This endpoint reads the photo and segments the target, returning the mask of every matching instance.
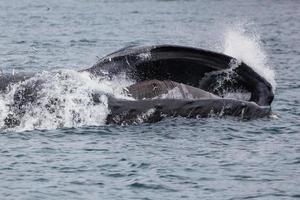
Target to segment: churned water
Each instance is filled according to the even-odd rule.
[[[9,110],[7,106],[12,100],[13,90],[23,85],[14,85],[11,92],[0,95],[0,199],[195,199],[293,199],[300,198],[300,111],[299,107],[300,89],[300,2],[296,0],[237,1],[155,0],[143,1],[135,0],[113,1],[98,0],[56,0],[50,1],[0,0],[0,68],[5,73],[37,73],[33,79],[43,79],[45,87],[40,91],[45,98],[57,98],[61,101],[54,114],[47,113],[43,106],[29,108],[20,125],[13,129],[4,129],[3,120]],[[92,80],[87,74],[75,72],[91,66],[101,57],[127,45],[166,44],[164,43],[194,46],[228,54],[249,64],[274,86],[275,98],[272,105],[273,115],[269,118],[246,121],[234,118],[185,119],[184,118],[166,119],[156,124],[143,124],[132,126],[105,126],[105,118],[108,113],[105,94],[121,95],[121,89],[131,83],[124,77],[118,77],[112,81],[102,80]],[[94,106],[87,97],[93,91],[103,92],[103,104]],[[42,97],[40,105],[45,105]]]

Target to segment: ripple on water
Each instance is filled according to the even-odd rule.
[[[246,2],[232,1],[166,1],[57,1],[30,2],[22,0],[17,3],[13,1],[1,1],[0,24],[2,28],[0,32],[0,71],[9,72],[13,70],[26,72],[49,71],[65,68],[76,70],[92,66],[100,57],[130,44],[148,44],[167,43],[194,46],[223,52],[225,32],[238,29],[236,24],[242,24],[245,31],[239,36],[259,36],[262,42],[258,45],[265,52],[267,65],[275,67],[277,88],[272,108],[277,117],[246,121],[229,118],[192,119],[176,118],[167,119],[155,124],[143,124],[136,126],[95,126],[46,130],[34,130],[18,133],[9,131],[0,134],[0,199],[148,199],[300,199],[299,188],[300,183],[299,90],[299,61],[300,49],[299,38],[300,26],[297,20],[300,19],[299,5],[298,1],[272,1],[264,2],[257,0]],[[243,44],[241,48],[232,48],[244,56],[254,55]],[[231,42],[239,44],[235,38]]]

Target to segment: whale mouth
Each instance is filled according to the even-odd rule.
[[[1,105],[0,122],[0,128],[4,130],[11,129],[15,130],[42,129],[83,126],[100,126],[108,123],[125,124],[131,124],[143,122],[155,122],[160,120],[164,117],[183,117],[192,118],[218,116],[237,116],[248,119],[268,116],[271,110],[270,105],[273,99],[273,93],[271,84],[244,63],[226,55],[206,50],[189,47],[169,45],[156,45],[158,46],[135,47],[124,48],[103,58],[91,68],[77,72],[72,70],[67,70],[51,73],[41,73],[31,76],[25,75],[6,75],[0,76]]]
[[[254,118],[268,116],[270,113],[270,105],[273,99],[273,95],[272,85],[250,67],[242,62],[238,62],[235,58],[222,54],[197,48],[169,45],[156,45],[158,46],[136,47],[132,46],[127,48],[122,49],[103,58],[95,65],[87,71],[96,76],[107,74],[112,77],[120,74],[124,74],[137,83],[126,88],[126,93],[136,101],[121,100],[114,98],[110,98],[109,108],[111,112],[108,116],[107,123],[113,123],[122,124],[127,123],[132,124],[141,121],[155,122],[160,120],[162,116],[204,117],[208,117],[212,115],[223,116],[229,115],[234,116],[240,116],[243,118]]]
[[[163,81],[168,80],[184,84],[198,88],[224,98],[229,94],[238,93],[250,97],[247,101],[252,101],[262,106],[268,106],[272,103],[274,95],[272,85],[249,66],[242,62],[238,61],[234,58],[223,54],[197,48],[171,45],[155,45],[157,46],[135,47],[131,47],[125,48],[109,55],[100,60],[97,64],[86,70],[97,76],[105,74],[112,76],[124,73],[128,77],[136,82],[140,82],[150,80],[158,80]]]

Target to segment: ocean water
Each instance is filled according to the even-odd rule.
[[[9,94],[0,94],[0,199],[173,199],[300,199],[300,111],[299,107],[300,89],[300,2],[296,0],[237,1],[207,0],[200,1],[192,0],[62,0],[45,1],[37,0],[0,0],[0,69],[5,73],[37,73],[34,78],[46,80],[45,87],[41,92],[47,98],[51,97],[60,98],[61,102],[55,114],[49,114],[41,107],[30,108],[19,126],[13,129],[5,129],[3,125],[3,117],[8,113],[7,106],[12,100],[13,90],[23,85],[15,85]],[[132,82],[124,77],[118,77],[111,81],[90,79],[87,74],[80,74],[75,71],[92,66],[101,57],[125,46],[131,45],[166,44],[164,43],[194,46],[225,53],[245,62],[274,85],[275,98],[272,104],[273,115],[268,118],[246,121],[234,118],[222,118],[194,119],[176,118],[166,119],[158,123],[126,126],[105,125],[105,117],[108,111],[103,96],[103,105],[94,106],[87,97],[93,90],[122,96],[120,90]],[[75,120],[74,113],[78,116]]]

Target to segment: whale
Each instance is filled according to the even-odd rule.
[[[145,121],[153,122],[160,121],[164,117],[174,117],[178,116],[190,118],[194,118],[214,116],[238,116],[244,119],[251,119],[269,116],[271,112],[271,106],[274,96],[272,85],[264,78],[244,62],[240,62],[234,58],[224,54],[198,48],[173,45],[154,45],[152,46],[133,46],[127,47],[106,56],[101,59],[94,66],[85,70],[96,76],[102,76],[107,75],[112,77],[123,74],[136,82],[135,84],[127,88],[129,94],[134,97],[135,101],[122,100],[110,98],[109,108],[111,111],[107,119],[107,123],[129,124],[138,122],[141,117]],[[249,96],[248,99],[226,98],[226,93],[231,92],[242,91]],[[178,88],[177,92],[181,95],[181,99],[173,98],[158,98],[165,95],[174,88]],[[220,78],[222,83],[220,87]],[[145,118],[145,113],[148,114]]]
[[[154,45],[141,47],[131,46],[120,50],[108,55],[101,59],[95,65],[90,68],[85,70],[94,75],[104,75],[115,76],[122,73],[133,80],[137,82],[148,80],[169,80],[197,87],[210,92],[216,93],[213,89],[213,84],[217,82],[218,76],[216,72],[222,73],[227,70],[232,70],[236,77],[231,77],[230,83],[225,83],[225,87],[233,89],[236,88],[243,88],[251,93],[251,98],[248,100],[254,102],[262,106],[267,106],[272,103],[274,96],[272,85],[256,72],[249,66],[243,62],[239,62],[234,58],[224,54],[197,48],[183,46],[169,45]],[[237,66],[232,67],[233,64]]]
[[[167,117],[204,118],[202,117],[225,116],[233,116],[248,119],[259,118],[269,116],[271,112],[271,106],[274,96],[272,85],[263,77],[245,63],[225,54],[215,52],[198,48],[174,45],[154,45],[150,46],[129,46],[103,57],[94,65],[89,68],[80,70],[79,72],[88,72],[91,77],[104,77],[111,79],[120,75],[124,75],[129,79],[134,83],[123,90],[131,99],[119,99],[113,96],[108,95],[108,105],[109,113],[106,120],[106,124],[133,124],[143,122],[157,122]],[[7,127],[13,127],[18,125],[20,116],[24,115],[26,104],[34,103],[38,97],[38,92],[40,88],[40,80],[25,85],[22,89],[15,91],[14,100],[12,107],[13,114],[8,115],[4,122]],[[5,92],[11,83],[21,82],[30,78],[32,75],[0,75],[0,92]],[[95,104],[101,103],[101,94],[96,93],[91,96]],[[228,94],[243,94],[235,96],[228,96]],[[49,104],[55,103],[55,100],[49,100]]]

